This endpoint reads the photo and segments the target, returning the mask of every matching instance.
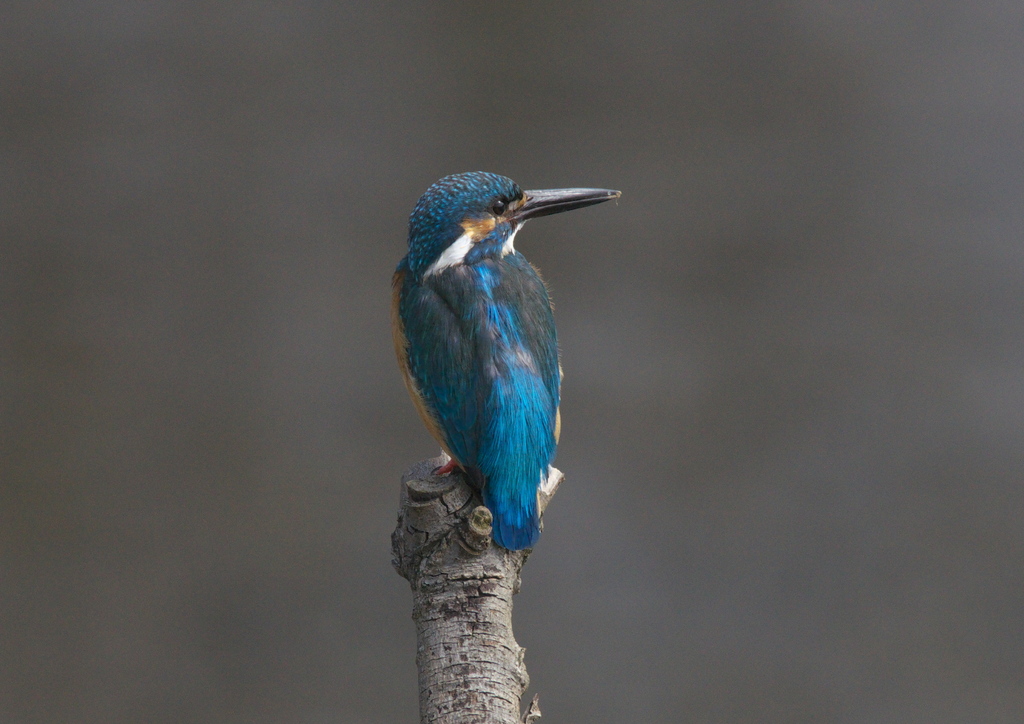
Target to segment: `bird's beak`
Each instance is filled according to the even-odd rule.
[[[581,208],[619,198],[622,192],[616,190],[584,188],[529,190],[525,192],[525,203],[516,210],[513,215],[515,222],[522,223],[529,219]]]

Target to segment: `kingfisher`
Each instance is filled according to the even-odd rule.
[[[420,197],[410,216],[407,254],[399,263],[393,278],[392,321],[396,353],[405,384],[426,427],[451,459],[434,474],[445,475],[461,468],[493,515],[493,540],[510,551],[534,547],[541,531],[537,494],[555,456],[560,430],[560,384],[562,375],[551,300],[538,271],[514,247],[515,236],[528,219],[585,207],[620,197],[619,190],[575,188],[524,191],[512,179],[492,173],[474,172],[451,175],[437,181]]]

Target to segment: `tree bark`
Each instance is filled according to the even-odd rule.
[[[529,683],[524,661],[525,650],[516,643],[512,629],[512,596],[519,591],[521,570],[530,551],[508,551],[491,540],[491,513],[460,471],[438,478],[432,472],[448,461],[446,456],[416,464],[402,479],[398,525],[392,537],[393,564],[400,575],[409,580],[413,591],[413,616],[417,629],[417,656],[421,724],[529,724],[541,716],[536,696],[526,712],[520,713],[522,695]],[[564,477],[552,467],[539,495],[541,513]]]

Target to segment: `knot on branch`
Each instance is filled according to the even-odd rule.
[[[442,476],[434,476],[434,471],[444,463],[443,457],[419,463],[403,477],[397,527],[392,536],[393,564],[398,573],[415,585],[425,562],[434,559],[435,567],[460,549],[474,555],[481,553],[491,545],[490,511],[482,505],[478,492],[471,487],[463,474],[456,472]]]
[[[459,541],[463,548],[472,554],[481,554],[487,549],[491,542],[493,516],[490,510],[483,505],[477,505],[463,520],[459,533]]]

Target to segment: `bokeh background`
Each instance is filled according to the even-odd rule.
[[[417,716],[411,593],[389,564],[400,473],[436,451],[408,401],[393,361],[389,330],[390,274],[404,252],[407,216],[422,190],[445,173],[478,169],[502,172],[529,188],[584,185],[623,189],[622,201],[531,223],[516,246],[543,270],[553,289],[566,373],[559,466],[567,475],[516,600],[516,628],[547,722],[1022,722],[1024,711],[1024,10],[1015,2],[717,2],[565,3],[8,2],[0,13],[0,720],[7,722],[414,722]]]

